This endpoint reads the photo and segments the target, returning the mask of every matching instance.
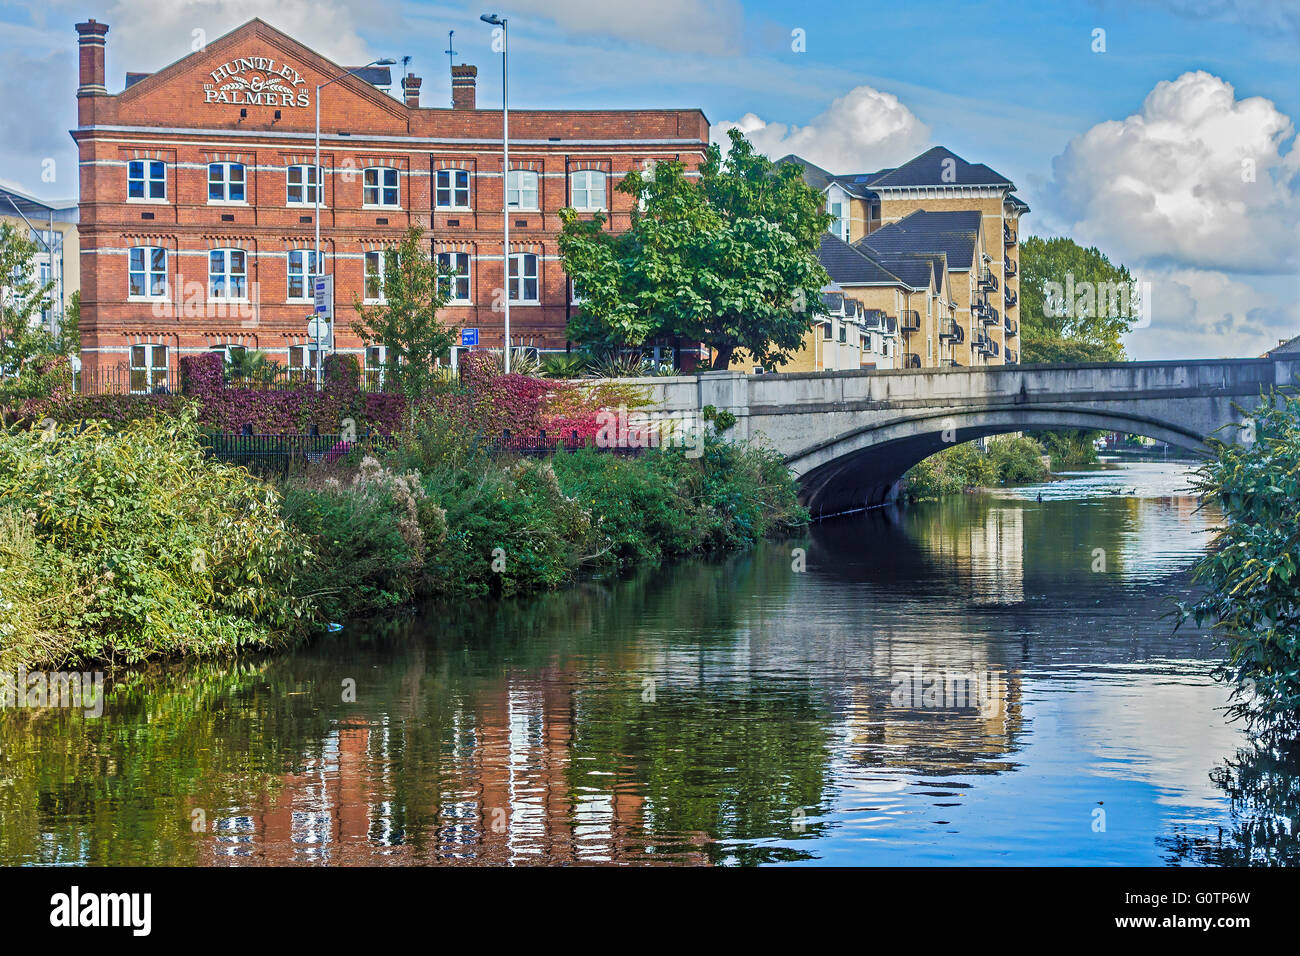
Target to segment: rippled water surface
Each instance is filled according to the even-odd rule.
[[[255,662],[199,664],[120,677],[99,720],[54,711],[0,713],[0,861],[38,863],[535,863],[1138,864],[1255,862],[1292,853],[1296,769],[1258,753],[1220,711],[1227,692],[1210,678],[1217,650],[1195,630],[1174,632],[1168,614],[1213,520],[1188,497],[1180,465],[1132,464],[1051,483],[836,520],[815,527],[806,537],[714,563],[692,562],[529,600],[428,608],[390,620],[355,624],[303,651]]]

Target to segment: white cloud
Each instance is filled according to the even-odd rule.
[[[1150,326],[1131,331],[1125,341],[1126,350],[1133,359],[1249,357],[1260,354],[1300,332],[1300,309],[1293,280],[1271,280],[1254,277],[1249,281],[1215,270],[1176,269],[1160,271],[1137,271],[1138,282],[1151,283],[1147,291],[1150,307]]]
[[[1122,120],[1100,123],[1072,141],[1053,164],[1055,197],[1068,223],[1066,231],[1081,243],[1096,244],[1121,261],[1261,273],[1293,271],[1300,265],[1300,195],[1297,191],[1300,151],[1281,151],[1294,132],[1292,121],[1262,96],[1238,100],[1231,84],[1206,72],[1188,72],[1173,81],[1161,81],[1145,99],[1141,111]]]
[[[615,3],[608,0],[513,0],[502,13],[529,13],[549,20],[568,33],[601,36],[639,45],[643,44],[671,50],[718,55],[739,52],[743,12],[738,0],[658,0],[648,3]]]
[[[856,87],[833,101],[827,109],[804,126],[770,123],[749,112],[736,121],[725,121],[714,123],[710,133],[713,141],[726,145],[728,129],[739,128],[759,151],[775,159],[792,152],[833,173],[864,172],[895,165],[921,152],[929,141],[930,129],[895,96],[865,85]]]

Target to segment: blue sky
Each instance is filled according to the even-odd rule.
[[[428,104],[448,97],[447,30],[454,29],[458,60],[478,64],[480,103],[499,101],[499,63],[478,13],[498,12],[511,18],[511,99],[517,107],[700,106],[718,130],[736,122],[772,154],[795,150],[837,172],[879,169],[937,143],[1010,176],[1034,210],[1023,231],[1073,235],[1138,270],[1152,285],[1153,323],[1132,335],[1129,352],[1139,358],[1252,354],[1300,331],[1300,154],[1294,143],[1300,113],[1300,2],[1291,0],[1075,0],[1071,2],[952,0],[796,4],[759,0],[523,0],[490,8],[478,3],[400,3],[385,7],[358,0],[140,0],[49,0],[38,7],[0,2],[0,109],[7,138],[0,146],[0,178],[49,198],[75,193],[75,178],[41,182],[44,158],[70,173],[76,166],[68,131],[75,122],[75,21],[91,16],[108,23],[109,89],[120,88],[125,70],[154,70],[188,52],[196,28],[212,38],[257,15],[342,63],[410,54]],[[1254,181],[1243,183],[1239,165],[1255,163]],[[804,31],[805,52],[791,49],[795,30]],[[1095,30],[1105,30],[1105,52],[1094,52]]]

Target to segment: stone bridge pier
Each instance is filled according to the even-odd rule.
[[[800,481],[802,498],[815,516],[827,516],[882,504],[896,495],[899,481],[907,469],[950,444],[1011,432],[1074,428],[1116,431],[1157,439],[1202,454],[1209,435],[1236,441],[1241,421],[1271,386],[1296,387],[1300,359],[1279,356],[1254,359],[1105,363],[1073,365],[1017,365],[967,368],[748,375],[737,372],[705,372],[693,376],[635,379],[652,390],[655,411],[691,415],[710,405],[736,415],[735,438],[765,442],[780,452]]]

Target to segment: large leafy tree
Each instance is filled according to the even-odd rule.
[[[57,354],[59,343],[39,319],[42,308],[53,287],[53,283],[39,281],[35,264],[37,244],[12,224],[4,223],[0,225],[0,420],[7,420],[23,400],[46,395],[53,385],[50,359]]]
[[[1022,360],[1026,362],[1070,362],[1117,361],[1125,358],[1121,338],[1131,328],[1141,306],[1135,280],[1126,266],[1113,264],[1097,247],[1084,248],[1068,238],[1029,237],[1021,246],[1021,324]]]
[[[727,369],[736,349],[744,349],[757,364],[783,366],[821,310],[820,290],[830,280],[816,257],[821,237],[829,222],[822,195],[804,182],[797,166],[778,167],[757,152],[738,130],[730,131],[731,147],[725,159],[714,144],[693,178],[680,162],[661,162],[650,169],[629,173],[616,188],[637,201],[629,231],[615,235],[607,230],[605,216],[583,219],[572,209],[563,210],[559,250],[582,303],[569,324],[569,338],[590,346],[638,345],[658,336],[699,341],[715,349],[714,368]]]
[[[385,250],[382,280],[382,301],[369,304],[354,295],[354,305],[359,317],[351,327],[364,341],[385,345],[385,380],[405,395],[412,406],[433,387],[437,361],[456,343],[456,328],[441,322],[438,315],[452,295],[451,272],[440,270],[436,261],[431,257],[418,227],[411,227],[398,246]]]

